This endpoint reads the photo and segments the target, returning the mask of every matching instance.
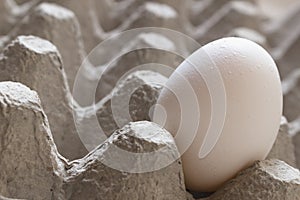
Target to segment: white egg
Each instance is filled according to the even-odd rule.
[[[282,95],[280,77],[275,63],[272,58],[262,47],[251,41],[240,38],[224,38],[209,43],[193,53],[178,67],[170,77],[160,95],[157,105],[154,109],[153,121],[163,126],[173,135],[182,157],[186,186],[189,190],[207,192],[214,191],[236,175],[239,171],[251,165],[254,161],[265,159],[275,140],[278,132],[282,111]]]

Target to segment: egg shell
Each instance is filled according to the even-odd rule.
[[[160,95],[156,107],[154,108],[153,121],[163,126],[173,135],[182,158],[186,187],[193,191],[210,192],[216,190],[240,171],[254,163],[254,161],[265,159],[275,140],[278,132],[282,111],[282,94],[280,77],[275,62],[265,49],[248,39],[230,37],[217,40],[210,43],[197,50],[178,67],[170,77]]]

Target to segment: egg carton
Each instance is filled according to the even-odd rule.
[[[0,82],[1,122],[1,136],[3,143],[1,168],[2,172],[1,187],[1,192],[14,198],[41,199],[151,199],[194,199],[190,193],[186,193],[181,163],[177,148],[171,134],[154,123],[146,121],[130,122],[121,129],[117,130],[102,144],[80,159],[69,161],[59,154],[54,143],[47,118],[43,110],[37,93],[22,84],[14,82]],[[299,185],[300,172],[282,161],[271,159],[257,162],[251,167],[241,172],[233,179],[215,193],[209,196],[208,199],[238,199],[242,198],[253,199],[263,198],[268,199],[297,199],[300,190]],[[125,159],[117,153],[114,144],[127,151],[138,153],[151,152],[163,148],[163,153],[151,158],[151,163],[172,162],[165,168],[145,173],[130,173],[122,172],[105,165],[100,161],[114,159],[120,161],[119,165],[129,166],[132,170],[141,168],[145,161],[141,158],[134,161]],[[286,122],[283,118],[279,134],[287,134],[288,128]],[[278,148],[287,148],[285,142],[280,145],[275,143],[272,151],[282,153]],[[149,131],[157,133],[149,136]],[[279,144],[285,140],[278,140]],[[11,155],[15,157],[12,161]],[[261,188],[268,188],[267,191]]]
[[[269,49],[278,61],[283,60],[285,56],[276,56],[279,49],[284,49],[285,42],[277,42],[276,38],[292,38],[291,31],[281,33],[282,28],[267,30],[271,25],[262,21],[259,11],[253,1],[173,1],[169,0],[151,1],[124,0],[120,1],[102,1],[90,0],[83,3],[79,1],[46,1],[52,3],[40,3],[43,1],[21,1],[5,0],[0,3],[2,24],[0,48],[3,52],[0,62],[0,80],[8,80],[20,82],[37,91],[42,102],[24,86],[10,83],[3,83],[3,98],[11,98],[9,106],[2,106],[13,109],[5,112],[18,114],[6,115],[5,122],[14,124],[12,131],[14,138],[1,167],[5,176],[0,188],[0,194],[16,198],[39,199],[110,199],[192,199],[209,195],[194,193],[194,197],[185,191],[180,159],[164,169],[148,174],[123,174],[104,165],[98,160],[110,155],[104,145],[97,147],[97,138],[85,142],[92,150],[88,155],[76,132],[78,125],[74,123],[73,115],[83,115],[78,126],[92,135],[94,130],[87,130],[89,119],[95,113],[99,122],[103,126],[108,137],[106,144],[118,144],[131,151],[137,151],[135,141],[142,147],[141,152],[146,151],[149,146],[154,149],[160,145],[147,140],[139,135],[146,133],[134,131],[136,127],[141,126],[161,132],[154,124],[147,122],[138,122],[127,124],[131,121],[149,120],[148,111],[157,99],[160,89],[149,82],[147,77],[154,77],[162,83],[167,79],[162,75],[154,72],[138,71],[118,83],[119,79],[126,73],[126,67],[120,68],[124,65],[130,66],[133,62],[138,65],[152,61],[161,62],[174,68],[184,59],[178,56],[145,50],[123,56],[112,65],[104,74],[103,82],[98,85],[96,96],[98,102],[96,112],[90,108],[83,109],[73,101],[73,97],[83,106],[89,105],[82,96],[71,93],[77,71],[89,51],[100,42],[120,32],[134,28],[148,26],[161,26],[177,30],[191,36],[202,44],[223,36],[234,35],[245,37],[256,41]],[[299,180],[299,171],[277,160],[265,160],[244,171],[208,199],[243,199],[247,197],[254,199],[260,198],[271,199],[299,199],[299,183],[292,180]],[[268,158],[278,158],[295,167],[294,146],[291,140],[293,135],[299,159],[298,125],[295,112],[292,124],[283,123],[277,140]],[[147,45],[154,47],[168,39],[171,50],[183,50],[188,55],[195,49],[184,49],[171,37],[154,33],[147,33],[131,39],[130,45],[124,47],[124,51]],[[128,89],[135,90],[130,106],[131,119],[121,116],[117,119],[112,119],[110,104],[113,98],[122,98]],[[285,92],[285,98],[292,99],[285,105],[291,110],[285,113],[289,118],[297,104],[297,83],[296,72],[291,75],[284,75],[283,85],[290,92]],[[94,82],[101,71],[101,65],[94,68],[88,66],[83,68],[89,75],[81,78]],[[168,146],[173,156],[178,153],[174,143],[157,136],[164,146]],[[21,118],[23,111],[26,118],[38,122],[33,128]],[[9,90],[23,91],[30,97],[10,95]],[[39,177],[22,175],[28,171],[39,174]],[[286,50],[295,52],[293,42]],[[31,101],[18,103],[20,99],[28,97]],[[293,28],[293,22],[289,22],[281,25]],[[131,84],[142,84],[144,87],[132,88]],[[292,191],[289,195],[274,188]],[[31,133],[37,132],[38,138],[31,138]],[[279,63],[279,69],[284,67],[285,60]],[[133,168],[138,167],[141,163],[132,163]],[[21,123],[27,135],[20,131]],[[290,21],[296,15],[292,15],[285,20]],[[108,55],[117,53],[108,49]],[[19,162],[24,162],[23,167],[18,168]],[[248,185],[255,185],[255,188],[244,188]],[[273,188],[271,192],[260,188]],[[141,93],[146,94],[147,98],[141,98]],[[83,85],[83,91],[91,85]],[[5,132],[3,137],[12,137]],[[291,179],[286,178],[286,174],[291,175]],[[33,189],[36,185],[37,180],[40,186]],[[12,160],[12,156],[21,160]],[[48,166],[46,171],[42,163]],[[139,60],[132,56],[139,55]],[[30,112],[39,113],[33,116]],[[161,133],[169,137],[169,133]],[[19,35],[33,35],[37,37]],[[116,130],[123,127],[123,131]]]
[[[50,129],[47,118],[43,110],[36,92],[19,83],[13,82],[0,82],[1,98],[1,127],[1,180],[0,184],[1,193],[15,198],[38,199],[158,199],[186,199],[186,194],[181,163],[176,146],[171,135],[154,123],[145,121],[132,122],[115,132],[107,140],[84,157],[73,161],[68,161],[58,153]],[[116,152],[116,146],[124,150],[139,153],[143,153],[161,150],[161,154],[152,157],[151,163],[172,162],[168,167],[158,170],[152,170],[146,173],[130,173],[119,171],[103,164],[102,160],[116,160],[121,161],[122,165],[130,166],[132,170],[139,169],[145,160],[141,158],[134,161],[125,159]],[[155,133],[153,137],[149,137],[149,131]],[[148,130],[141,133],[141,127]],[[10,158],[14,154],[14,159]]]

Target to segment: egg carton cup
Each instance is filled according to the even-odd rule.
[[[43,1],[2,0],[0,4],[0,73],[0,81],[14,81],[0,83],[0,137],[3,142],[0,146],[1,160],[0,199],[14,198],[25,199],[260,199],[299,199],[299,171],[294,168],[300,167],[300,124],[298,108],[299,73],[297,68],[298,58],[297,54],[299,37],[297,21],[299,6],[295,6],[285,18],[279,20],[265,19],[254,1],[206,0],[191,1],[171,0],[148,1],[144,0],[103,1],[91,0],[84,2],[77,0],[59,1],[55,0]],[[108,150],[115,145],[133,152],[146,152],[166,147],[166,155],[153,158],[157,161],[167,161],[178,157],[177,148],[169,133],[150,122],[140,120],[150,120],[148,113],[156,101],[162,87],[154,84],[150,80],[154,79],[162,85],[167,79],[167,75],[145,70],[140,70],[123,77],[132,64],[140,65],[151,61],[155,61],[176,68],[183,59],[177,56],[149,50],[144,50],[123,56],[112,65],[104,74],[96,91],[96,111],[88,107],[92,102],[86,102],[84,97],[71,92],[78,69],[90,50],[103,40],[123,31],[144,26],[160,26],[173,29],[189,35],[202,44],[223,36],[239,36],[253,40],[267,48],[277,62],[282,76],[283,91],[285,100],[284,113],[290,123],[283,118],[277,139],[266,161],[259,161],[249,168],[244,170],[213,194],[186,192],[180,158],[164,169],[148,173],[136,174],[120,172],[103,164],[101,160],[109,158],[122,159]],[[140,35],[127,43],[131,44],[124,47],[124,51],[148,45],[155,48],[157,44],[170,44],[170,51],[183,50],[174,38],[154,33]],[[89,137],[90,153],[84,147],[77,133],[79,127],[91,134],[95,131],[88,123],[94,114],[97,118],[108,138],[103,145],[98,146],[97,138]],[[111,102],[123,98],[128,90],[134,90],[129,105],[130,118],[122,116],[112,116]],[[95,78],[101,71],[101,67],[83,66],[87,75],[85,79],[93,85]],[[150,138],[145,137],[147,134],[140,127],[159,133]],[[137,161],[130,164],[133,169],[138,169],[144,164]],[[74,114],[82,116],[79,121],[74,122]],[[87,91],[90,85],[82,85],[82,90]],[[111,54],[117,53],[108,48],[106,53]],[[102,61],[104,65],[110,61]],[[87,106],[84,110],[80,105]],[[184,50],[186,54],[192,53]]]

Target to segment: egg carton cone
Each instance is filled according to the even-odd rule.
[[[89,52],[100,42],[104,39],[97,34],[97,27],[100,25],[97,25],[98,19],[97,20],[95,1],[93,0],[88,0],[83,3],[79,0],[66,0],[62,1],[58,0],[43,0],[43,2],[55,3],[56,4],[64,7],[74,12],[79,22],[82,35],[84,43],[85,51]],[[106,1],[96,1],[101,3],[105,9],[105,2],[108,2]],[[104,18],[110,23],[113,23],[108,18]],[[104,9],[108,11],[110,10]]]
[[[246,199],[252,200],[261,199],[274,199],[278,200],[282,199],[293,200],[300,198],[300,171],[297,169],[290,166],[284,162],[276,159],[272,159],[270,160],[258,161],[251,167],[239,173],[236,178],[229,181],[224,187],[220,189],[208,198],[207,199],[212,200],[233,199],[231,200]]]
[[[101,139],[94,133],[100,131],[103,135],[110,136],[113,132],[122,127],[130,122],[141,121],[145,120],[150,121],[151,119],[151,112],[156,102],[162,88],[167,80],[167,78],[156,72],[145,70],[140,70],[130,74],[117,84],[114,90],[100,101],[94,106],[84,108],[84,115],[78,120],[77,125],[78,131],[84,133],[84,137],[82,140],[86,146],[89,146],[89,150],[101,143]],[[92,124],[95,117],[101,128],[100,130]]]
[[[54,138],[57,143],[58,149],[60,153],[70,159],[81,157],[87,153],[77,134],[73,116],[73,108],[74,106],[64,70],[61,56],[56,47],[51,43],[43,39],[33,36],[19,36],[9,44],[4,50],[0,62],[0,80],[5,81],[7,80],[20,82],[37,91],[41,98],[42,104],[49,119]]]
[[[72,11],[59,6],[55,4],[46,3],[42,3],[37,6],[15,26],[13,30],[9,32],[3,44],[7,44],[18,36],[21,35],[33,35],[51,41],[58,49],[64,62],[64,68],[67,75],[67,79],[71,90],[72,90],[77,72],[85,56],[84,46],[81,33],[79,24],[75,15]],[[38,26],[35,24],[41,24]]]
[[[101,127],[105,127],[108,122],[113,120],[105,119],[108,116],[113,116],[115,117],[114,121],[118,121],[117,126],[110,131],[106,132],[106,134],[110,134],[117,129],[132,121],[140,121],[144,120],[151,121],[149,114],[150,110],[155,104],[157,100],[161,90],[164,86],[167,80],[167,78],[163,76],[158,73],[150,71],[144,71],[142,70],[134,72],[127,77],[119,83],[116,87],[111,93],[109,102],[105,102],[101,101],[96,105],[97,111],[97,116]],[[103,112],[103,105],[109,106],[109,108],[105,108],[105,110],[110,109],[111,114]],[[129,115],[123,114],[126,109]],[[114,112],[117,113],[119,114],[114,114]]]
[[[170,74],[168,69],[166,73],[154,64],[159,62],[159,65],[164,65],[170,68],[170,69],[174,69],[183,61],[184,57],[172,52],[178,52],[179,50],[180,44],[176,44],[176,42],[170,38],[167,37],[163,34],[153,32],[149,31],[151,32],[140,33],[128,43],[128,45],[121,47],[121,52],[116,52],[115,61],[111,63],[106,63],[101,66],[98,66],[98,70],[102,68],[101,73],[101,79],[99,82],[96,92],[96,102],[102,98],[107,94],[115,87],[118,80],[124,75],[128,72],[137,70],[142,69],[143,65],[147,65],[149,63],[153,63],[152,70],[154,71],[158,71],[164,75],[169,76]],[[149,66],[145,66],[144,68],[152,68]],[[123,52],[129,52],[124,54]]]
[[[51,135],[47,118],[42,109],[40,100],[36,92],[32,91],[27,87],[19,83],[11,82],[0,82],[1,98],[1,139],[2,143],[1,148],[1,179],[0,186],[1,194],[12,198],[35,199],[50,199],[51,196],[57,197],[56,194],[59,190],[55,184],[61,182],[60,176],[64,176],[63,167],[65,161],[60,158]],[[14,155],[12,160],[10,155]],[[9,125],[10,129],[6,129]]]
[[[250,29],[256,30],[260,30],[260,23],[259,10],[255,4],[247,1],[230,1],[219,9],[214,12],[211,16],[207,17],[205,21],[199,25],[191,28],[192,29],[188,31],[195,39],[203,44],[205,44],[216,39],[220,38],[225,35],[230,33],[234,29],[240,27],[246,27]]]

